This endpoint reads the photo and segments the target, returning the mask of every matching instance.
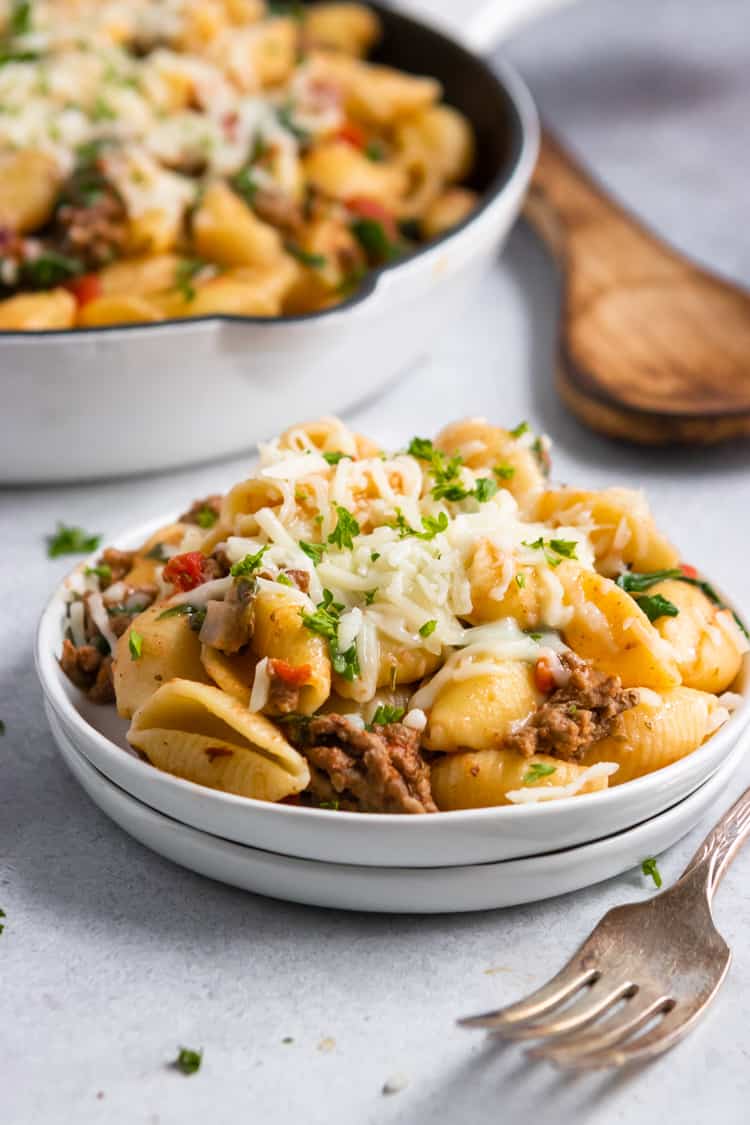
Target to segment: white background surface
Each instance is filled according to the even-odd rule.
[[[692,1125],[715,1119],[725,1125],[745,1123],[750,1102],[750,1048],[746,1018],[750,970],[750,850],[736,861],[718,894],[716,920],[736,955],[728,981],[703,1026],[670,1055],[636,1074],[570,1080],[452,1025],[456,1016],[515,999],[554,972],[609,905],[651,893],[638,871],[572,896],[510,911],[419,919],[346,915],[262,900],[203,880],[151,855],[110,824],[79,791],[55,755],[32,670],[32,634],[40,608],[69,563],[45,559],[44,538],[58,518],[107,535],[237,480],[249,458],[177,474],[111,484],[0,493],[3,558],[1,574],[0,715],[8,730],[0,742],[0,904],[8,914],[0,941],[0,1108],[6,1125],[176,1125],[184,1122],[357,1125],[361,1122],[449,1125],[501,1122]],[[509,47],[553,120],[638,209],[697,255],[740,278],[750,279],[745,176],[729,164],[728,151],[744,160],[727,129],[748,95],[748,38],[745,1],[622,3],[586,3],[527,31]],[[563,412],[549,387],[558,297],[553,267],[528,231],[519,229],[479,303],[454,338],[438,346],[430,362],[352,418],[356,425],[388,442],[430,432],[455,415],[484,414],[512,424],[525,417],[555,439],[555,475],[572,483],[644,485],[660,522],[684,549],[685,556],[750,607],[748,448],[739,446],[710,451],[637,451],[590,436]],[[206,1049],[203,1069],[190,1079],[166,1068],[180,1043]],[[81,434],[81,441],[138,441],[139,402],[129,418],[116,421],[111,434]],[[659,861],[666,879],[674,878],[709,824]],[[409,1086],[391,1097],[381,1094],[383,1082],[401,1072]],[[716,812],[750,782],[750,761]]]

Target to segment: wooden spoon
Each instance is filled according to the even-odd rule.
[[[604,192],[549,134],[544,134],[539,159],[526,205],[526,215],[551,249],[562,269],[564,290],[557,386],[565,402],[580,419],[598,432],[644,444],[713,443],[739,436],[750,436],[750,294],[698,267],[656,237]]]

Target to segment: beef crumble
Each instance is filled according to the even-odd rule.
[[[432,813],[438,811],[432,796],[429,768],[420,751],[418,733],[399,723],[386,724],[371,731],[360,730],[340,714],[317,716],[307,726],[303,751],[311,767],[311,788],[317,799],[325,801],[338,800],[339,807],[364,812],[407,813],[413,814]]]
[[[65,638],[60,659],[61,669],[74,685],[84,692],[91,701],[104,704],[114,702],[115,698],[112,677],[112,655],[104,655],[93,643],[76,647],[69,639]]]
[[[212,494],[204,498],[196,500],[186,512],[179,516],[178,522],[196,525],[203,527],[202,518],[207,512],[218,520],[221,508],[223,497],[221,494]]]
[[[526,758],[536,754],[547,754],[569,761],[579,761],[589,746],[619,729],[619,715],[638,704],[638,691],[623,689],[619,676],[607,676],[597,670],[590,664],[569,651],[560,657],[569,674],[568,682],[554,691],[537,709],[523,726],[505,738],[504,748],[514,750]]]

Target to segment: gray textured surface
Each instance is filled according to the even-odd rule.
[[[243,460],[167,476],[113,484],[0,493],[2,531],[0,713],[8,731],[0,741],[0,904],[8,914],[0,943],[0,1106],[6,1125],[175,1125],[186,1122],[342,1123],[568,1123],[745,1122],[750,1089],[745,997],[750,986],[750,851],[731,868],[717,900],[717,922],[737,956],[728,982],[703,1027],[669,1056],[637,1074],[569,1081],[452,1026],[454,1016],[511,1000],[549,976],[610,904],[650,893],[637,871],[579,894],[524,908],[481,915],[418,919],[345,915],[271,902],[210,883],[151,855],[109,823],[79,791],[55,755],[33,674],[32,635],[38,612],[67,564],[44,557],[43,537],[60,518],[109,535],[237,478]],[[520,229],[459,336],[385,399],[356,413],[356,424],[388,441],[431,430],[456,414],[481,413],[512,421],[527,417],[556,439],[556,475],[574,482],[644,484],[661,523],[684,547],[685,554],[750,607],[750,572],[747,565],[748,452],[740,447],[696,453],[634,451],[596,439],[564,414],[548,387],[558,294],[551,266],[529,233]],[[727,89],[723,60],[733,69],[747,25],[745,4],[662,3],[592,3],[550,20],[511,44],[512,52],[574,141],[592,144],[601,172],[612,175],[648,216],[672,225],[674,238],[695,238],[694,250],[727,269],[748,272],[748,240],[744,230],[744,182],[708,139],[691,178],[664,150],[643,87],[630,97],[626,128],[612,128],[613,101],[599,93],[614,77],[625,96],[625,59],[673,60],[665,79],[653,63],[652,80],[676,90],[664,129],[695,115],[676,61],[688,52],[688,75],[702,74],[701,89]],[[206,1048],[203,1070],[189,1080],[166,1068],[179,1043]],[[674,878],[707,827],[708,821],[660,860],[665,878]],[[711,219],[725,177],[734,179],[732,213]],[[384,1097],[382,1083],[400,1071],[410,1082],[400,1093]],[[749,762],[720,807],[750,782]],[[129,440],[137,440],[137,419],[129,420]],[[692,231],[688,214],[703,217]]]

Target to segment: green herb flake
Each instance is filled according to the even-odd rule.
[[[666,580],[683,578],[682,570],[672,568],[650,572],[639,573],[633,572],[625,572],[617,577],[616,584],[628,593],[640,593],[646,591],[656,584]]]
[[[298,125],[293,118],[294,108],[293,104],[289,103],[278,108],[276,114],[279,123],[285,130],[293,135],[302,146],[309,144],[311,137],[310,133],[305,129]]]
[[[651,622],[653,622],[664,616],[675,617],[679,615],[679,609],[674,603],[665,598],[660,594],[651,595],[645,594],[634,596],[634,600],[647,616]]]
[[[101,535],[92,535],[81,528],[76,526],[69,526],[59,522],[55,534],[47,537],[47,552],[49,559],[69,554],[87,554],[97,549],[101,540]]]
[[[175,274],[175,286],[188,304],[196,298],[196,290],[192,280],[206,267],[206,262],[200,259],[184,259],[177,263]]]
[[[641,870],[643,875],[652,879],[654,884],[657,889],[661,888],[663,881],[655,857],[648,857],[641,863]]]
[[[424,531],[420,533],[416,533],[418,538],[428,541],[434,539],[436,535],[447,530],[449,524],[448,515],[444,512],[440,512],[438,516],[434,517],[429,515],[422,517],[422,524]]]
[[[24,261],[21,267],[21,281],[29,288],[41,290],[46,290],[60,286],[65,282],[84,273],[84,265],[80,260],[47,248],[34,257]]]
[[[556,772],[556,767],[547,763],[539,762],[534,762],[529,768],[522,780],[522,785],[527,785],[532,784],[546,777],[550,776]]]
[[[198,526],[205,530],[211,529],[216,523],[218,519],[217,511],[205,505],[196,513],[195,519]]]
[[[339,811],[339,801],[335,799],[334,800],[322,802],[318,805],[318,808],[323,809],[335,811]],[[289,1042],[294,1042],[290,1038]],[[283,1040],[284,1043],[288,1040]]]
[[[493,472],[499,480],[509,480],[513,478],[516,471],[514,467],[508,464],[499,464],[493,467]]]
[[[293,587],[294,585],[293,581],[285,573],[281,573],[277,576],[276,581],[277,583],[289,587]]]
[[[524,588],[526,584],[526,576],[524,572],[520,572],[516,574],[515,579],[516,585],[520,588]]]
[[[557,554],[565,558],[572,559],[577,559],[576,549],[578,545],[576,541],[571,541],[559,539],[551,539],[548,546]]]
[[[184,616],[188,617],[190,626],[193,631],[199,632],[205,620],[207,612],[206,606],[186,603],[181,603],[164,610],[156,619],[157,621],[180,616]]]
[[[474,496],[480,503],[484,503],[490,500],[498,491],[498,486],[496,482],[490,478],[480,478],[476,483],[474,491]]]
[[[366,157],[371,161],[375,163],[382,163],[385,159],[385,150],[383,144],[377,140],[371,140],[366,146],[364,150]]]
[[[16,37],[28,34],[33,30],[33,14],[32,3],[28,0],[16,0],[11,13],[9,21],[8,30],[11,37]]]
[[[240,577],[247,577],[251,575],[261,566],[262,560],[265,554],[269,549],[269,545],[264,545],[259,551],[253,554],[247,554],[244,558],[233,565],[230,569],[230,575],[235,578]]]
[[[289,1045],[294,1043],[294,1038],[290,1036],[286,1036],[281,1040],[282,1044]],[[335,802],[336,806],[338,806],[338,802]],[[334,801],[329,804],[334,804]]]
[[[339,505],[334,505],[337,516],[337,525],[328,537],[328,542],[342,549],[353,549],[353,540],[360,532],[360,525],[351,513],[345,508]]]
[[[0,907],[0,919],[6,918],[6,914],[4,910]],[[0,922],[0,934],[4,933],[4,924]],[[4,726],[3,729],[4,731]]]
[[[364,217],[355,219],[351,224],[351,230],[371,262],[380,264],[392,261],[401,254],[401,248],[389,238],[383,225],[379,220]]]
[[[325,544],[315,544],[305,541],[299,540],[298,544],[300,548],[311,560],[316,566],[320,564],[323,554],[326,549]]]
[[[371,726],[386,725],[400,722],[405,713],[405,709],[402,707],[381,704],[377,708],[373,716]]]
[[[327,265],[328,261],[325,256],[317,253],[308,251],[297,244],[289,241],[285,243],[285,248],[288,253],[302,264],[311,269],[324,269]]]
[[[258,184],[253,177],[253,173],[251,168],[245,167],[235,174],[230,181],[231,186],[237,195],[239,195],[249,206],[253,205],[258,188]]]
[[[527,421],[523,421],[514,428],[509,431],[511,437],[517,439],[530,431],[530,427]]]
[[[131,658],[134,661],[140,660],[142,656],[143,636],[137,631],[131,627],[129,634],[128,646]]]
[[[338,464],[343,458],[351,459],[350,455],[344,453],[339,451],[335,451],[331,452],[324,452],[322,455],[323,458],[329,465],[334,466]]]
[[[531,640],[537,643],[542,639],[543,634],[539,632],[531,632],[527,634]]]
[[[110,104],[100,94],[95,100],[90,113],[90,117],[93,122],[98,123],[106,121],[116,120],[117,114]]]
[[[408,447],[407,452],[412,457],[432,463],[438,451],[434,448],[432,441],[419,437],[413,437]]]
[[[381,556],[379,552],[373,550],[370,554],[370,558],[373,563],[377,561]]]
[[[84,573],[87,576],[94,576],[107,583],[111,582],[112,575],[112,571],[110,566],[106,564],[100,564],[95,566],[85,568]]]
[[[437,622],[434,618],[425,622],[418,630],[420,636],[424,638],[430,637],[435,631],[437,627]]]
[[[330,641],[336,639],[337,635],[339,616],[344,607],[339,603],[335,603],[331,590],[323,589],[323,599],[317,606],[313,614],[302,614],[303,624],[309,629],[323,636]]]
[[[177,1057],[172,1065],[184,1075],[190,1076],[196,1073],[202,1065],[203,1053],[202,1049],[197,1051],[186,1047],[181,1047]]]
[[[376,597],[378,592],[377,588],[364,592],[364,597],[365,605],[368,606],[372,605]]]

